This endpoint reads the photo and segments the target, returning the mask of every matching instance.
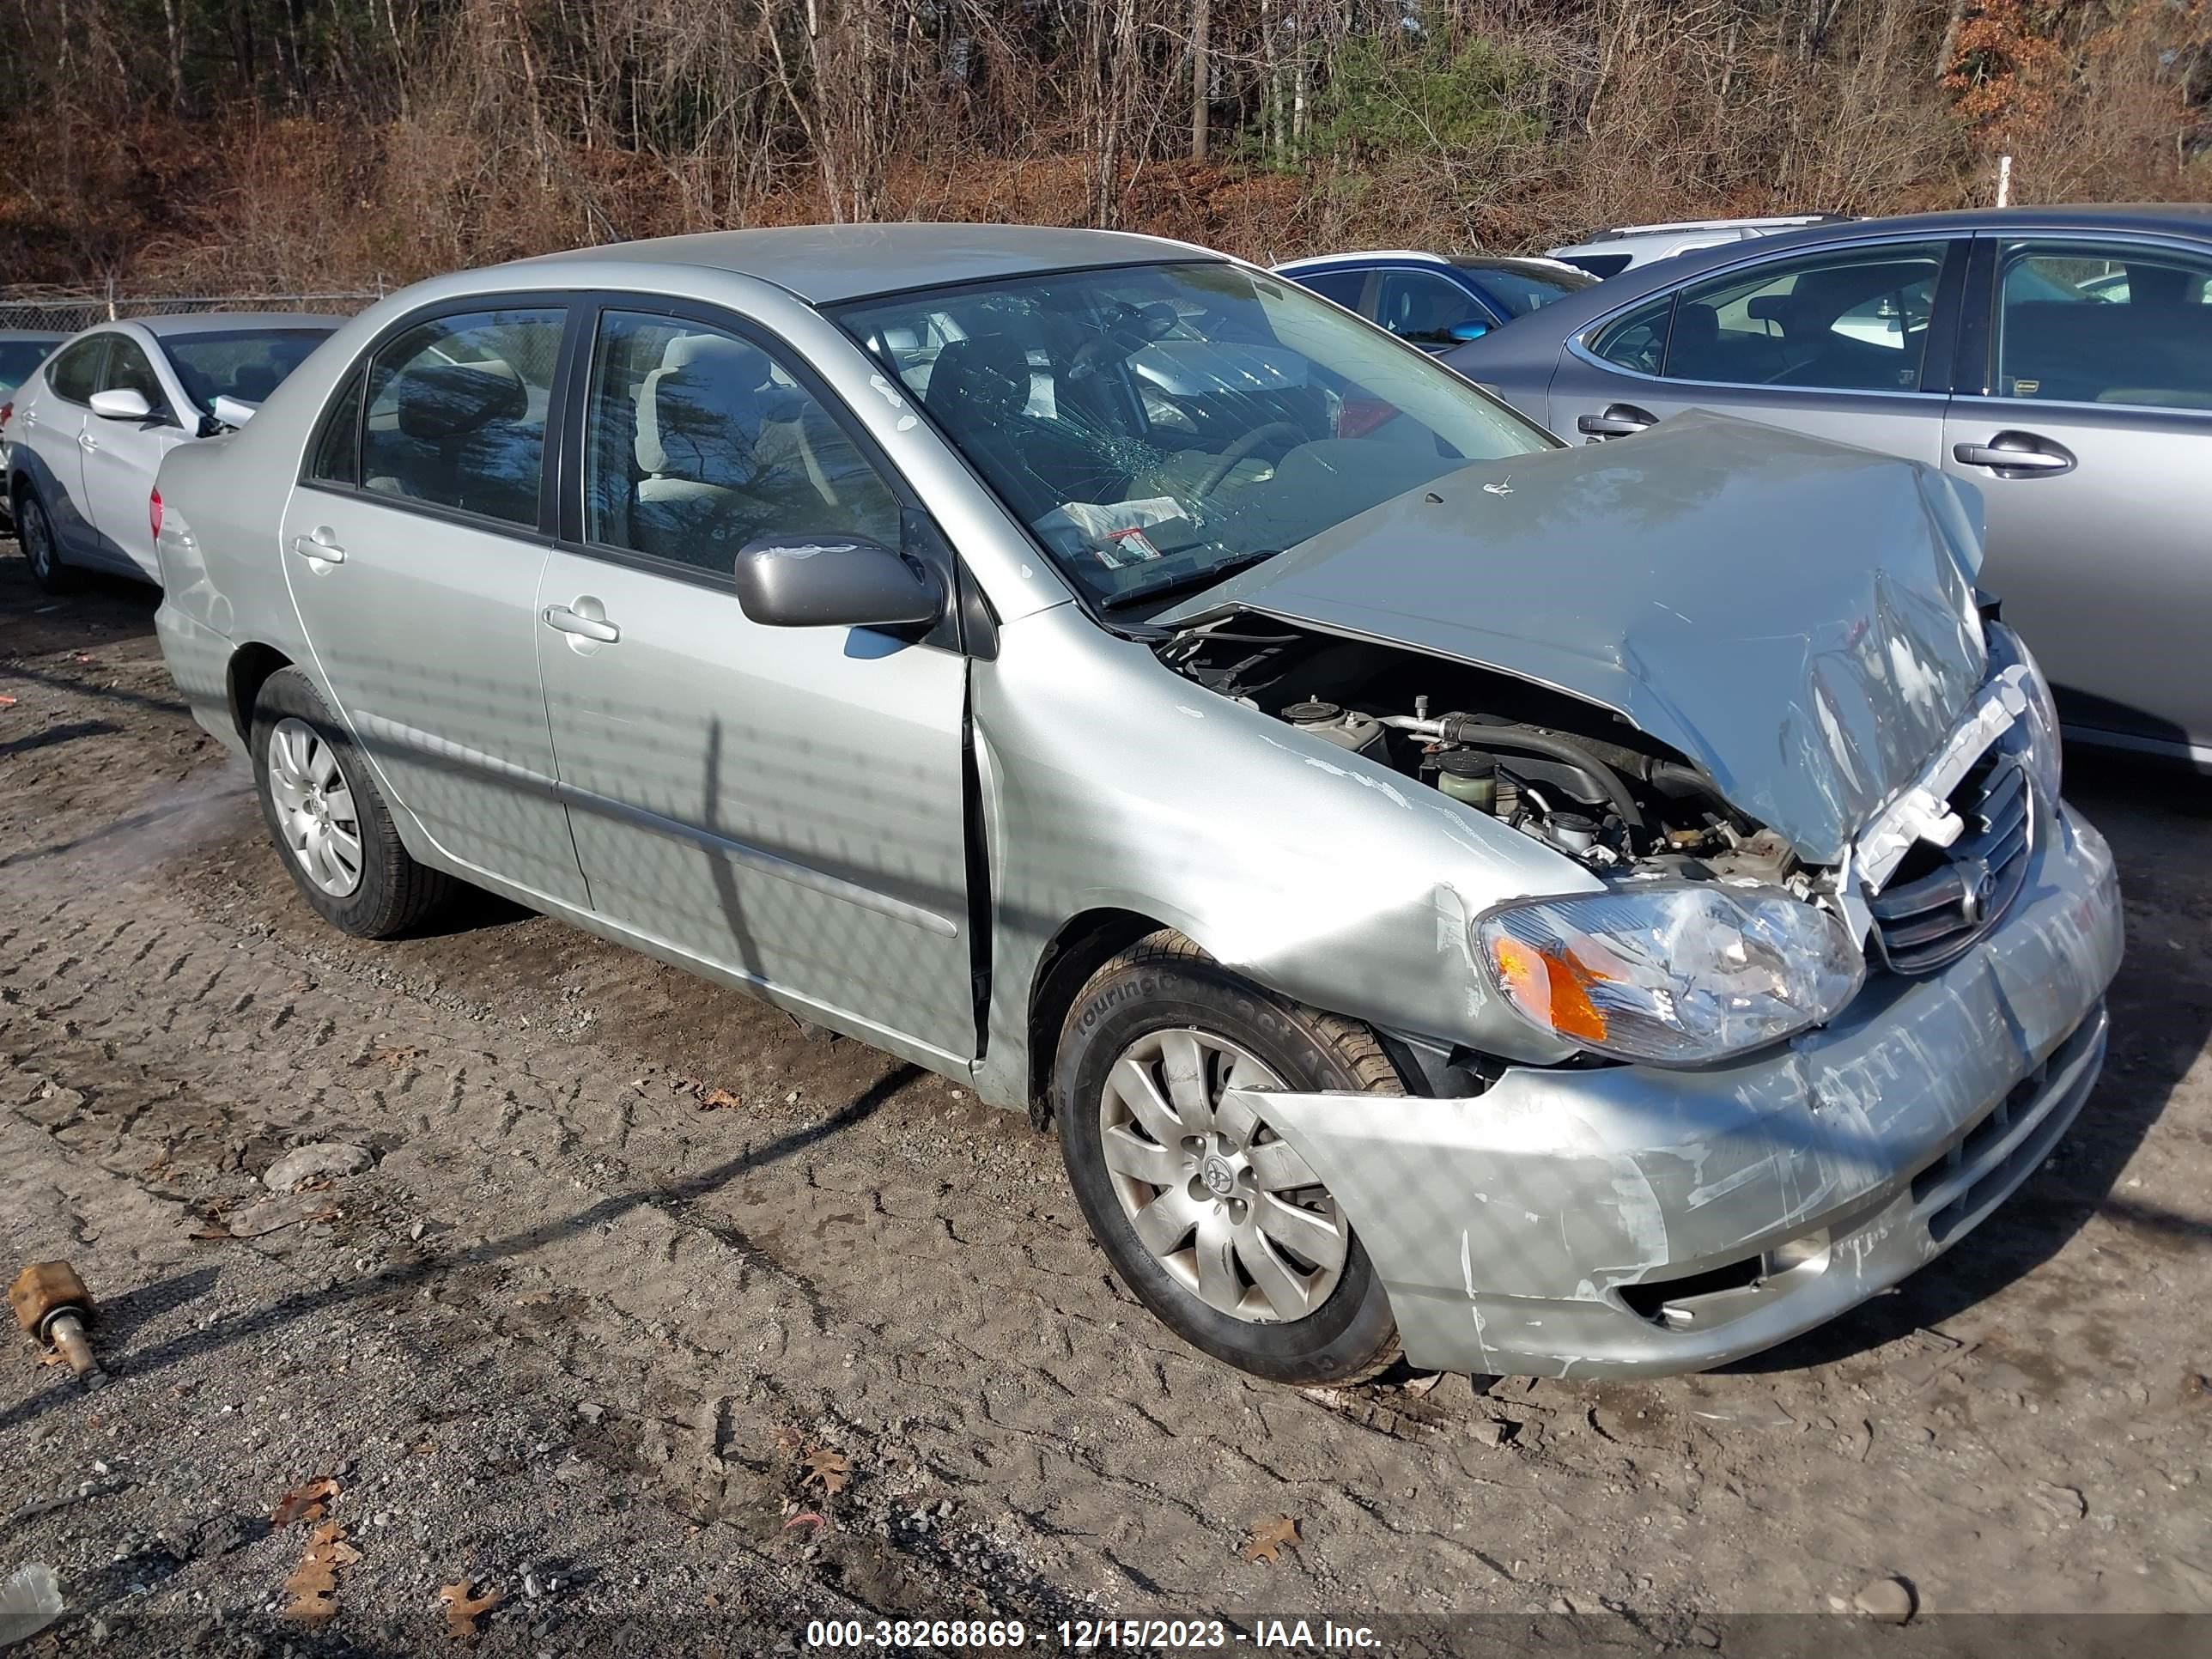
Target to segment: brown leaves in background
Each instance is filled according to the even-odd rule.
[[[504,1591],[495,1589],[486,1589],[479,1595],[471,1598],[471,1581],[465,1576],[455,1583],[441,1587],[438,1596],[444,1607],[449,1636],[457,1642],[473,1642],[478,1634],[477,1619],[500,1605],[506,1598]]]
[[[1279,1516],[1271,1520],[1256,1525],[1252,1529],[1244,1552],[1247,1560],[1275,1563],[1279,1559],[1279,1551],[1285,1547],[1296,1547],[1302,1542],[1297,1521],[1285,1516]]]
[[[270,1517],[270,1524],[275,1527],[286,1526],[301,1520],[319,1521],[326,1514],[325,1501],[334,1499],[340,1494],[339,1484],[333,1479],[326,1476],[318,1478],[284,1493],[273,1509]]]

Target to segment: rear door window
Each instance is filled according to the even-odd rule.
[[[447,316],[417,325],[380,349],[370,364],[360,467],[362,487],[376,494],[534,527],[538,524],[549,404],[567,313],[561,308],[498,308]]]
[[[1303,286],[1336,303],[1355,311],[1362,309],[1360,303],[1369,275],[1364,268],[1333,268],[1301,275],[1295,279]]]
[[[1662,374],[1669,380],[1816,389],[1917,391],[1944,245],[1931,243],[1864,247],[1773,262],[1689,285],[1678,293]]]
[[[2093,403],[2170,409],[2212,410],[2212,263],[2168,249],[2060,242],[2010,244],[2004,252],[1996,340],[1996,395],[2039,402]]]
[[[1944,252],[1943,243],[1902,243],[1777,261],[1685,287],[1677,300],[1663,373],[1668,380],[1854,392],[1917,392]]]

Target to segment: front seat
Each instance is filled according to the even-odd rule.
[[[636,486],[631,531],[639,550],[689,562],[702,562],[699,544],[740,546],[768,514],[757,492],[762,470],[757,448],[763,428],[775,412],[768,356],[758,349],[723,335],[677,336],[664,349],[661,365],[644,377],[639,392],[633,454],[642,477]]]

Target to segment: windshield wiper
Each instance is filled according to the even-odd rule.
[[[1139,604],[1164,599],[1184,592],[1208,587],[1275,556],[1282,550],[1268,549],[1251,552],[1189,574],[1146,586],[1133,588],[1100,601],[1100,609],[1109,611],[1125,609]]]

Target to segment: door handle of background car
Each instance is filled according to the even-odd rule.
[[[2072,470],[2076,464],[2075,457],[2061,447],[2033,434],[2008,431],[1996,434],[1988,444],[1959,443],[1954,447],[1953,455],[1960,464],[2019,473],[2056,474]]]
[[[582,616],[566,605],[555,605],[547,607],[543,614],[545,623],[554,629],[602,643],[615,643],[621,638],[619,627],[610,622]]]
[[[344,562],[345,551],[335,540],[332,532],[326,528],[319,527],[309,534],[295,538],[291,544],[292,550],[296,555],[325,563],[336,564]]]
[[[1595,437],[1619,437],[1631,435],[1656,423],[1655,418],[1646,411],[1632,405],[1616,403],[1607,406],[1601,415],[1583,415],[1577,421],[1577,430],[1583,434]]]

